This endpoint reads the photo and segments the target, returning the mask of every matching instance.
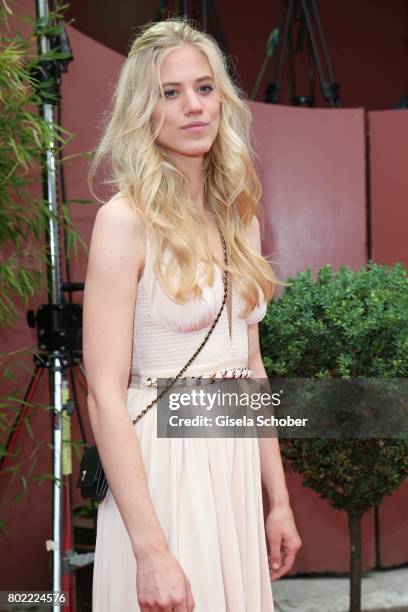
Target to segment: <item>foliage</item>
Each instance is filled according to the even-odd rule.
[[[391,267],[370,262],[357,272],[343,266],[335,273],[330,265],[320,268],[314,281],[310,268],[287,280],[290,285],[276,302],[270,304],[266,316],[260,325],[261,348],[268,377],[291,378],[408,378],[408,280],[406,268],[400,262]],[[336,508],[359,514],[378,504],[384,496],[391,494],[408,474],[408,439],[402,438],[340,439],[321,438],[281,439],[282,454],[292,468],[304,476],[304,483],[330,502]]]
[[[364,376],[369,377],[408,377],[408,281],[406,268],[400,262],[391,267],[370,263],[356,272],[344,266],[335,273],[329,264],[319,269],[315,282],[310,268],[298,274],[295,279],[285,279],[292,284],[277,301],[271,304],[262,325],[261,339],[264,350],[264,365],[270,377],[315,377],[319,378]]]
[[[100,503],[94,500],[88,499],[82,503],[82,505],[75,510],[75,515],[86,518],[95,518],[97,514],[97,511]]]
[[[50,98],[49,84],[40,81],[40,62],[46,58],[54,61],[65,59],[66,54],[54,50],[40,58],[37,52],[37,33],[41,26],[30,18],[26,18],[34,27],[30,36],[25,37],[18,31],[11,34],[8,21],[9,5],[0,4],[0,252],[4,255],[0,261],[0,325],[11,327],[17,316],[14,300],[17,296],[26,307],[29,299],[45,288],[46,275],[44,271],[45,263],[50,260],[50,254],[44,240],[48,222],[56,216],[41,198],[34,195],[40,185],[42,174],[45,170],[44,151],[49,149],[54,138],[56,155],[71,138],[71,134],[57,124],[47,121],[40,112],[42,96],[45,90]],[[64,203],[58,218],[61,227],[65,228],[69,244],[75,247],[81,239],[71,224],[68,203]],[[49,25],[41,25],[42,32],[52,35],[57,31],[56,19],[61,18],[66,5],[57,5],[56,11],[50,14]]]

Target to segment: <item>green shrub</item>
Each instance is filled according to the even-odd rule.
[[[314,280],[310,268],[293,278],[285,279],[290,285],[277,300],[269,305],[267,314],[260,325],[260,339],[265,368],[269,378],[355,378],[359,377],[391,379],[408,377],[408,278],[406,268],[400,263],[390,266],[370,263],[356,272],[344,266],[335,273],[329,264],[321,268]],[[361,590],[361,517],[369,508],[378,505],[385,495],[391,495],[408,475],[408,440],[406,436],[392,438],[342,439],[320,438],[280,439],[282,456],[295,471],[304,475],[303,484],[311,488],[334,507],[348,513],[351,541],[351,611],[360,611]]]

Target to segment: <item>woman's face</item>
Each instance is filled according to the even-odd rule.
[[[156,141],[171,154],[193,157],[202,156],[209,151],[216,138],[218,132],[220,119],[220,97],[215,85],[210,66],[207,59],[203,53],[193,46],[185,45],[170,52],[164,61],[160,73],[160,77],[164,93],[164,100],[160,96],[152,114],[152,121],[154,130],[159,124],[162,110],[164,109],[164,123]],[[187,128],[186,125],[197,122],[206,124],[200,127]]]

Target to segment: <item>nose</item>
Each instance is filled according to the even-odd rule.
[[[185,112],[187,113],[194,112],[198,112],[202,110],[202,102],[198,94],[192,89],[187,89],[185,97]]]

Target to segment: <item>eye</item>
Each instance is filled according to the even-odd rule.
[[[170,98],[174,96],[168,95],[166,94],[170,94],[176,91],[177,90],[172,89],[174,90],[168,90],[164,92],[164,97],[167,97]]]
[[[204,88],[208,88],[210,90],[206,92],[208,93],[212,91],[213,91],[213,87],[210,85],[204,85],[200,87],[202,88],[200,89]]]
[[[175,96],[171,94],[177,93],[177,90],[175,89],[171,89],[173,90],[166,90],[164,93],[164,97],[167,98],[174,98]],[[198,89],[203,90],[201,89],[206,88],[208,89],[202,93],[206,93],[207,94],[214,90],[213,86],[206,84],[207,85],[203,85]]]

